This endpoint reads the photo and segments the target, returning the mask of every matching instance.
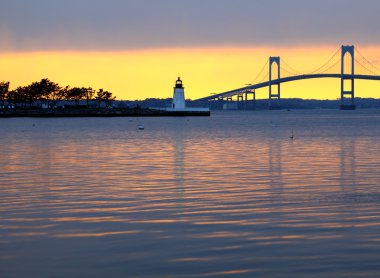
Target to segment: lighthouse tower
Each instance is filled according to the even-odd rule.
[[[185,109],[186,107],[184,92],[184,88],[181,80],[179,76],[178,79],[176,82],[174,89],[173,101],[172,105],[172,109]]]

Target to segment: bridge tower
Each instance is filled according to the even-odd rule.
[[[356,108],[354,100],[355,100],[354,87],[354,55],[355,51],[354,46],[342,46],[341,57],[341,102],[340,109],[343,110],[353,110]],[[351,72],[349,73],[345,73],[345,60],[346,54],[349,54],[351,58]],[[348,84],[344,81],[346,81],[350,82]],[[346,88],[346,87],[351,87],[347,89]],[[345,86],[347,85],[351,86]]]
[[[280,57],[270,57],[269,60],[269,109],[271,110],[275,110],[280,109],[280,102],[279,104],[280,98],[280,83],[274,84],[272,82],[272,67],[274,63],[277,65],[277,78],[274,79],[280,79]],[[272,90],[272,85],[277,85],[277,93],[273,93]]]

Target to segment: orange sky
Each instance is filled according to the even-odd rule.
[[[266,62],[269,56],[280,56],[293,67],[300,71],[310,71],[318,67],[331,57],[339,46],[284,48],[275,48],[271,47],[249,48],[224,47],[220,48],[191,48],[161,49],[115,52],[46,52],[4,53],[0,54],[1,65],[0,74],[2,80],[11,82],[11,88],[28,84],[46,77],[62,85],[81,86],[91,86],[96,89],[101,88],[109,90],[119,99],[129,99],[162,98],[171,97],[174,83],[178,75],[184,80],[186,98],[194,99],[240,87],[251,82]],[[295,97],[325,99],[338,99],[340,92],[340,81],[328,79],[290,82],[282,85],[282,98]],[[361,97],[373,97],[380,98],[380,81],[356,81],[356,96]],[[375,62],[380,61],[380,46],[359,48],[363,54]],[[258,98],[266,98],[268,93],[268,87],[257,91]]]

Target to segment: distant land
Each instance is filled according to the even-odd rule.
[[[102,89],[96,90],[90,87],[78,87],[62,86],[46,78],[25,86],[21,86],[11,90],[9,89],[10,83],[5,81],[0,82],[0,111],[10,110],[39,110],[50,109],[52,114],[58,114],[58,112],[52,112],[58,109],[77,109],[79,114],[87,114],[91,111],[99,110],[101,114],[114,114],[110,112],[102,113],[101,109],[141,109],[158,108],[165,108],[172,107],[173,98],[150,98],[143,100],[116,100],[116,98],[111,92]],[[265,110],[269,108],[269,103],[267,99],[252,100],[239,102],[235,101],[219,100],[210,102],[206,100],[200,101],[193,101],[189,98],[186,102],[186,107],[206,107],[212,110],[222,110],[225,108],[230,108],[227,110]],[[283,109],[339,109],[341,104],[340,99],[332,100],[305,99],[297,98],[282,98],[279,102],[273,101],[274,106],[279,106]],[[380,109],[380,99],[370,98],[355,98],[355,104],[357,109]],[[20,111],[13,113],[7,112],[7,114],[22,114]],[[124,112],[129,115],[131,111]],[[148,110],[146,114],[152,114]],[[72,110],[69,114],[73,114]]]
[[[283,109],[339,109],[340,104],[340,100],[321,100],[309,99],[291,98],[289,99],[281,99],[280,104]],[[114,106],[119,107],[134,107],[138,106],[142,108],[154,107],[161,108],[170,106],[172,102],[172,98],[160,99],[152,98],[152,99],[129,101],[131,100],[119,101],[115,101]],[[357,109],[380,109],[380,99],[368,98],[356,98],[355,102]],[[269,105],[268,100],[256,100],[256,104],[250,101],[246,104],[242,102],[238,104],[239,109],[248,109],[267,110]],[[223,104],[228,103],[225,101],[217,101],[209,104],[208,102],[195,102],[187,99],[187,107],[197,106],[208,107],[208,104],[212,110],[223,110]]]

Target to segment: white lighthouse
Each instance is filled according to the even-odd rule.
[[[184,89],[182,81],[179,76],[175,84],[174,91],[172,106],[172,109],[176,110],[181,109],[186,109],[186,105],[184,93]]]
[[[164,108],[164,110],[169,112],[173,115],[184,116],[204,116],[202,115],[209,116],[210,114],[210,109],[208,108],[186,107],[186,104],[183,83],[179,76],[175,84],[172,105],[171,103],[171,107]]]

